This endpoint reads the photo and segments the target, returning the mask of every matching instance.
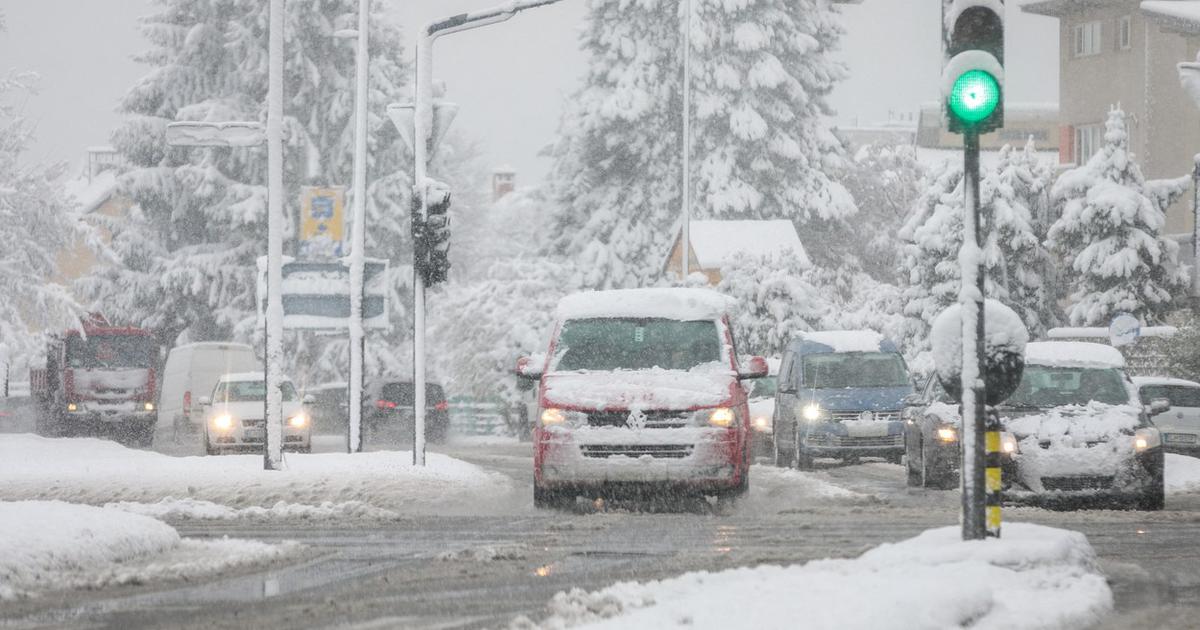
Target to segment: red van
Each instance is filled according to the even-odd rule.
[[[541,508],[572,504],[578,495],[593,497],[624,491],[664,498],[678,492],[732,498],[748,489],[750,420],[743,380],[767,376],[768,366],[762,357],[751,357],[740,367],[728,316],[734,300],[710,290],[669,288],[583,292],[566,297],[558,304],[557,322],[547,356],[521,358],[516,366],[519,377],[538,383],[539,417],[534,429],[535,504]]]

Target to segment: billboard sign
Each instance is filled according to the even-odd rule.
[[[285,257],[282,267],[282,301],[284,312],[283,324],[285,329],[340,331],[348,330],[350,311],[350,280],[349,261],[345,259],[330,261],[303,261]],[[365,259],[364,271],[363,324],[366,329],[389,329],[389,311],[388,260]],[[266,256],[258,259],[257,303],[259,327],[264,324],[267,291]]]
[[[300,256],[307,259],[338,258],[347,255],[345,241],[346,228],[345,205],[345,188],[340,186],[326,187],[305,186],[301,190],[301,215],[299,249]]]

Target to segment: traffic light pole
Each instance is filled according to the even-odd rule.
[[[983,375],[985,371],[984,322],[984,260],[980,244],[979,133],[974,129],[964,132],[964,188],[963,243],[960,255],[962,278],[961,292],[963,353],[961,374],[962,380],[962,535],[964,540],[984,539],[987,535],[984,458],[986,397]]]
[[[434,107],[433,101],[432,56],[433,43],[440,36],[472,29],[504,21],[521,11],[553,4],[561,0],[526,0],[510,2],[493,8],[456,15],[429,23],[423,30],[416,49],[416,82],[413,118],[413,193],[416,199],[417,217],[423,222],[428,216],[429,163],[432,157],[432,143]],[[425,322],[425,296],[426,284],[416,257],[416,243],[414,242],[413,288],[414,318],[413,344],[414,390],[413,402],[414,424],[413,465],[425,466],[426,390]]]

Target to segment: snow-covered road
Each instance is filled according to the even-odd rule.
[[[187,540],[249,539],[277,545],[294,539],[304,546],[302,555],[266,569],[237,570],[183,584],[172,580],[70,593],[53,592],[0,605],[0,624],[76,627],[97,623],[123,627],[279,627],[344,625],[348,627],[505,627],[521,616],[537,621],[545,619],[554,595],[575,588],[597,592],[617,582],[670,579],[688,572],[766,565],[794,565],[825,558],[853,558],[882,543],[900,541],[957,521],[957,493],[906,490],[901,467],[877,462],[801,473],[756,467],[750,496],[731,511],[715,514],[701,507],[679,513],[632,513],[619,505],[567,514],[534,510],[528,495],[531,472],[528,444],[491,442],[439,447],[443,454],[501,474],[515,492],[491,501],[464,494],[446,502],[447,516],[402,501],[369,506],[398,513],[395,519],[350,511],[311,516],[249,500],[233,505],[197,498],[151,508],[148,494],[135,511],[161,516]],[[1151,621],[1155,627],[1189,627],[1182,621],[1200,613],[1200,560],[1191,543],[1200,520],[1200,494],[1171,494],[1166,512],[1052,512],[1031,508],[1007,509],[1006,519],[1083,531],[1098,552],[1100,568],[1110,577],[1117,613],[1111,627],[1132,627],[1127,620]],[[115,498],[91,494],[101,505]]]

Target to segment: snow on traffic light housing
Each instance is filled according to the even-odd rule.
[[[942,89],[947,127],[952,133],[970,133],[983,134],[1003,126],[1004,45],[1003,0],[943,0],[943,43],[946,59],[942,77]]]

